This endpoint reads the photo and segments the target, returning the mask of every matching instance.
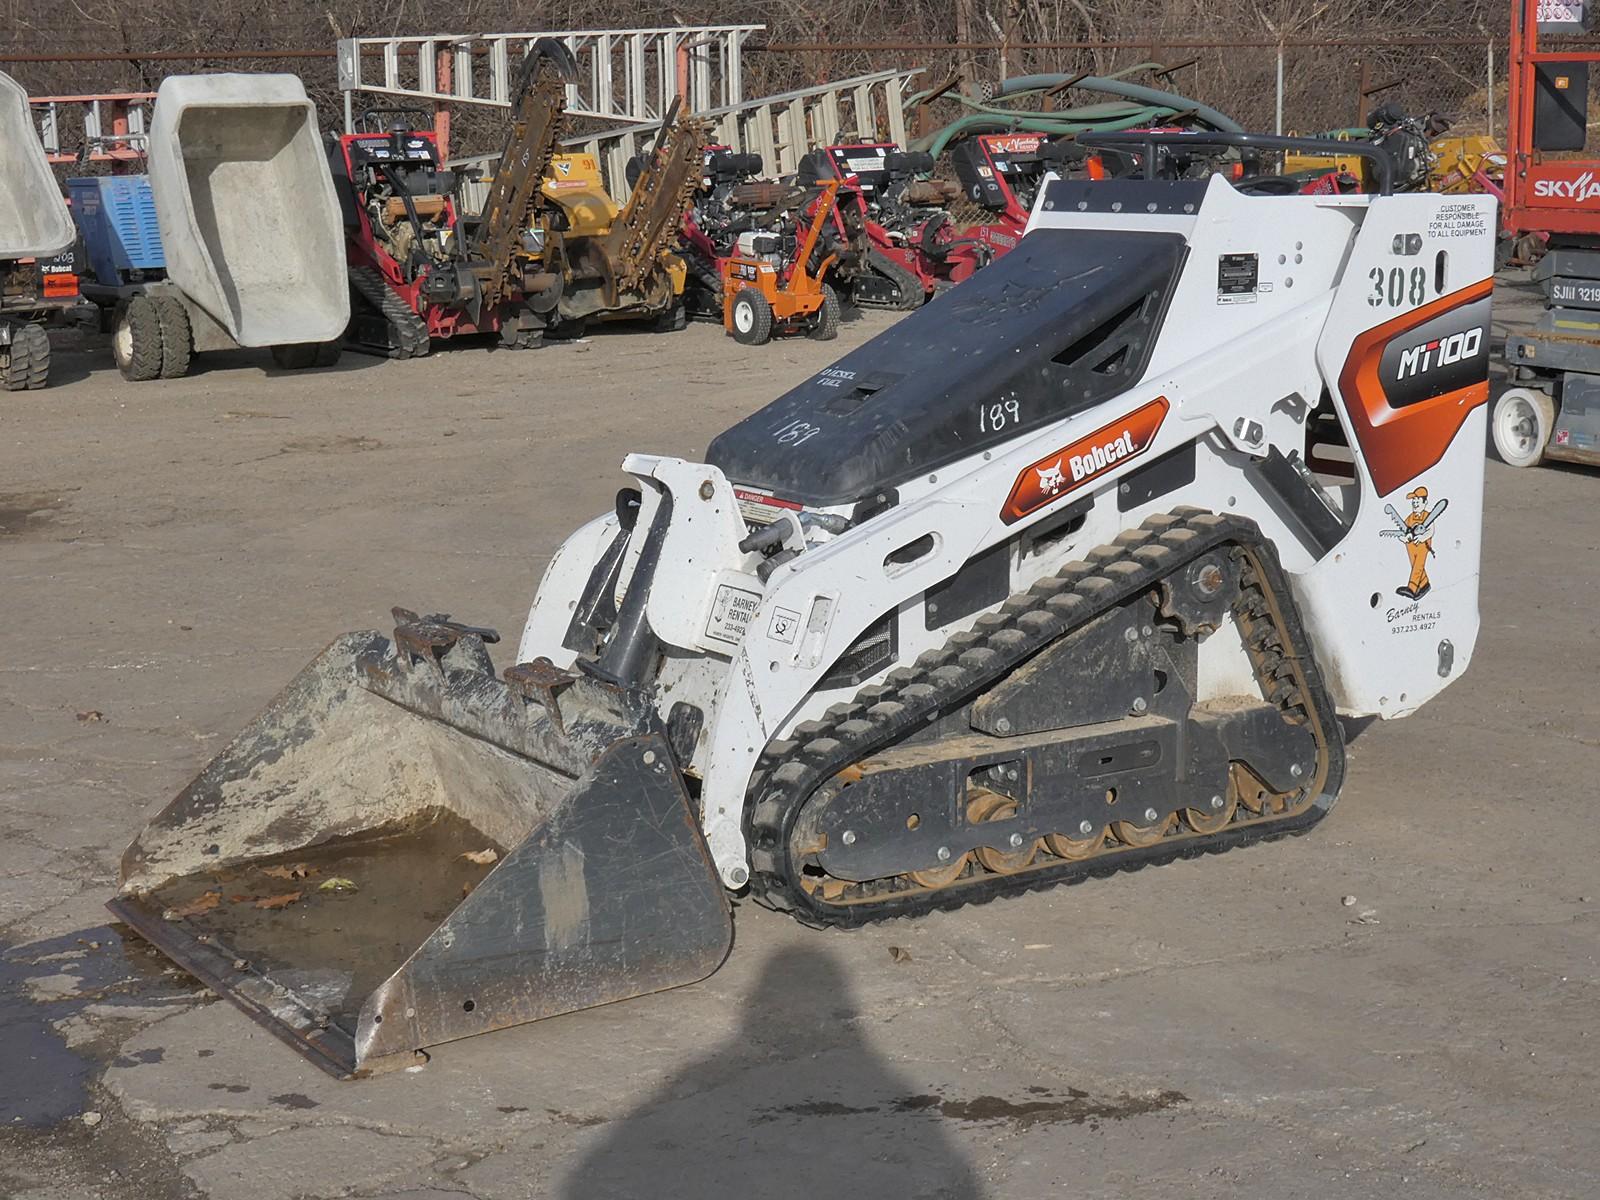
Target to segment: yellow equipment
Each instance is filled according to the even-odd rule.
[[[1487,135],[1448,135],[1433,140],[1430,145],[1433,162],[1430,171],[1430,190],[1448,194],[1481,192],[1485,190],[1482,181],[1486,180],[1498,186],[1503,178],[1507,157],[1496,139]]]
[[[544,269],[562,277],[561,295],[555,311],[558,329],[575,336],[588,319],[656,318],[661,328],[680,329],[684,323],[682,297],[687,277],[687,264],[670,249],[698,181],[706,131],[703,123],[690,117],[677,118],[675,106],[626,201],[620,209],[606,192],[598,160],[590,153],[553,154],[541,191],[547,202],[537,235]]]

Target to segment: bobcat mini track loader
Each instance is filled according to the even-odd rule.
[[[616,507],[571,535],[549,563],[510,666],[491,665],[492,631],[396,609],[397,628],[340,636],[149,825],[127,852],[113,912],[324,1068],[345,1076],[408,1060],[421,1047],[702,979],[731,946],[730,890],[819,926],[853,926],[1309,830],[1335,802],[1346,772],[1339,713],[1405,717],[1463,673],[1476,640],[1493,201],[1424,195],[1262,195],[1217,176],[1201,180],[1047,180],[1020,246],[716,438],[704,463],[631,453]],[[1275,150],[1327,144],[1235,134],[1149,135]]]

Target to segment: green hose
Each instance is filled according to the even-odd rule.
[[[952,141],[978,133],[1021,131],[1056,135],[1086,132],[1117,132],[1156,122],[1173,116],[1179,110],[1153,107],[1134,109],[1125,115],[1110,120],[1092,121],[1073,121],[1066,112],[1057,117],[1018,113],[1008,114],[974,113],[949,124],[927,137],[915,140],[910,147],[915,150],[925,150],[937,159]]]
[[[1119,99],[1046,113],[1007,107],[996,101],[1024,99],[1059,86],[1074,77],[1063,74],[1017,76],[1004,82],[993,100],[986,102],[965,96],[953,97],[965,107],[974,110],[931,134],[912,141],[910,149],[930,152],[936,159],[954,139],[975,133],[1016,130],[1060,135],[1091,131],[1117,132],[1167,118],[1184,111],[1214,129],[1240,133],[1243,127],[1221,112],[1179,94],[1128,82],[1119,76],[1148,69],[1155,64],[1139,64],[1110,76],[1086,76],[1073,82],[1073,88],[1099,92]],[[909,104],[927,98],[929,91],[910,97]]]

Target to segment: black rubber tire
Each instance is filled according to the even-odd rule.
[[[320,368],[327,368],[336,365],[340,360],[343,348],[342,342],[337,339],[317,345],[314,366]]]
[[[731,334],[738,343],[746,345],[760,345],[770,341],[773,325],[773,314],[769,303],[761,292],[753,288],[742,289],[733,299]]]
[[[275,365],[282,370],[304,370],[317,365],[317,358],[321,348],[321,343],[297,343],[271,346],[271,354]]]
[[[191,363],[193,351],[192,327],[186,310],[181,301],[172,296],[160,295],[151,298],[157,313],[161,334],[162,360],[160,379],[180,378],[186,375]]]
[[[124,378],[134,383],[157,379],[161,374],[164,355],[159,312],[153,300],[146,295],[138,294],[119,302],[113,326],[112,341],[113,356]]]
[[[48,384],[51,350],[48,334],[41,325],[27,324],[15,327],[5,366],[0,372],[0,389],[10,392],[42,389]]]
[[[823,301],[821,307],[814,316],[807,336],[814,340],[825,341],[833,340],[837,337],[841,315],[840,303],[837,293],[830,285],[824,284],[822,288]]]

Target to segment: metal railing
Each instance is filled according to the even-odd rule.
[[[855,137],[906,144],[905,98],[918,69],[884,71],[718,107],[697,113],[711,125],[711,142],[742,152],[760,154],[768,174],[793,174],[807,149]],[[630,158],[649,147],[661,122],[613,127],[564,140],[565,151],[592,153],[599,161],[608,190],[620,201],[627,194],[626,165]],[[478,168],[484,179],[463,181],[462,204],[469,213],[479,210],[499,154],[495,153],[451,159],[452,168]]]
[[[99,163],[125,168],[141,164],[147,149],[148,111],[155,100],[153,91],[97,94],[30,96],[29,105],[50,163],[60,165]]]
[[[761,24],[655,28],[350,38],[339,39],[336,46],[337,84],[344,97],[346,131],[353,131],[356,91],[428,102],[509,107],[517,66],[537,38],[553,37],[571,50],[579,66],[578,80],[568,86],[567,109],[573,116],[639,124],[660,121],[675,97],[681,96],[697,111],[737,104],[743,98],[742,53],[744,41],[765,28]]]

